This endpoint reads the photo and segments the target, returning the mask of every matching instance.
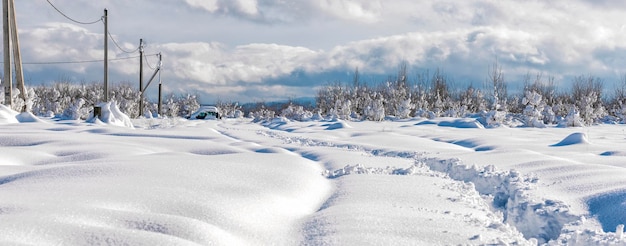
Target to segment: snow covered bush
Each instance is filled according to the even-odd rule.
[[[89,116],[90,111],[87,108],[83,107],[85,103],[85,99],[79,98],[81,99],[76,100],[70,107],[66,108],[60,116],[61,119],[68,120],[72,120],[87,119]]]
[[[575,106],[572,106],[567,116],[561,120],[558,124],[559,127],[583,127],[584,125],[583,120],[580,116],[579,112]]]
[[[335,118],[346,120],[350,119],[352,114],[351,108],[352,104],[350,99],[346,99],[342,100],[339,100],[335,101],[335,105],[332,111],[331,110],[331,115]]]
[[[220,111],[223,117],[230,118],[241,118],[243,117],[243,113],[241,110],[242,107],[236,102],[226,102],[219,100],[215,105]]]
[[[411,103],[411,99],[409,98],[406,99],[402,101],[401,101],[397,108],[396,114],[395,115],[400,118],[407,118],[411,117],[411,113],[412,111],[415,107],[416,106]]]
[[[270,110],[262,106],[259,110],[252,112],[249,113],[249,117],[252,118],[253,118],[254,121],[257,122],[265,120],[269,120],[275,118],[276,113],[272,110]]]
[[[620,123],[622,124],[626,124],[626,103],[619,101],[615,108],[613,110],[613,114],[620,119]]]
[[[522,116],[522,120],[525,126],[530,127],[536,127],[541,128],[545,127],[543,120],[543,115],[542,113],[544,109],[545,105],[542,101],[542,96],[538,93],[534,91],[526,91],[525,96],[522,101],[522,105],[526,105]]]
[[[300,121],[306,121],[311,120],[312,116],[313,118],[313,114],[311,111],[305,110],[303,106],[297,105],[289,104],[286,108],[281,111],[280,115],[288,119]]]
[[[385,116],[385,110],[382,97],[380,98],[375,100],[371,101],[367,108],[365,110],[364,114],[366,118],[366,119],[374,121],[380,121],[384,120]]]
[[[506,112],[502,111],[492,110],[490,111],[485,113],[485,123],[487,127],[498,127],[503,125],[506,120],[507,116]]]

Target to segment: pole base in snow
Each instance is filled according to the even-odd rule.
[[[93,116],[98,118],[101,119],[102,112],[102,108],[99,106],[94,106]]]

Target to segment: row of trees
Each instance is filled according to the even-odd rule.
[[[524,78],[524,90],[518,94],[509,94],[500,65],[496,63],[490,69],[482,89],[471,85],[462,89],[455,88],[448,77],[438,69],[432,75],[427,71],[417,75],[415,81],[408,81],[407,65],[401,65],[397,76],[391,77],[385,82],[373,86],[360,82],[358,69],[351,84],[332,83],[320,89],[316,95],[317,109],[321,114],[349,120],[372,120],[379,121],[389,117],[399,118],[422,117],[432,118],[437,117],[473,117],[490,126],[503,124],[536,127],[543,127],[548,124],[559,124],[567,126],[580,126],[603,122],[617,122],[626,123],[626,77],[622,78],[621,84],[616,88],[613,97],[606,97],[603,93],[603,82],[600,78],[583,75],[573,78],[571,91],[557,91],[553,77],[534,76],[528,75]]]
[[[76,84],[68,82],[58,82],[51,85],[40,85],[27,89],[27,101],[25,102],[19,95],[19,91],[14,91],[12,104],[13,108],[19,111],[25,104],[28,110],[37,116],[54,117],[58,117],[64,119],[87,119],[90,115],[95,104],[102,101],[102,97],[104,89],[102,83],[86,83]],[[172,94],[165,96],[160,114],[161,116],[176,117],[184,117],[189,115],[194,111],[198,109],[200,105],[198,101],[197,95],[191,94],[178,95]],[[109,86],[110,98],[116,102],[121,111],[134,118],[139,116],[139,91],[127,83],[122,83]],[[156,117],[158,115],[158,104],[149,101],[144,97],[143,108],[144,116],[149,117]]]
[[[318,90],[315,105],[304,105],[291,101],[284,103],[261,103],[242,105],[232,102],[217,101],[216,105],[226,117],[242,117],[246,115],[258,120],[282,116],[297,120],[320,119],[330,117],[348,120],[365,120],[380,121],[387,118],[402,119],[414,117],[434,118],[439,117],[471,117],[479,119],[486,126],[509,125],[520,125],[532,127],[543,127],[550,124],[559,124],[567,126],[583,126],[601,122],[626,123],[626,74],[621,80],[611,98],[604,95],[603,81],[596,77],[583,75],[573,78],[571,89],[566,91],[557,90],[553,77],[535,76],[527,75],[523,80],[524,87],[522,93],[509,93],[501,67],[496,62],[490,69],[484,84],[480,88],[470,85],[464,88],[457,88],[441,70],[435,70],[432,74],[426,71],[409,80],[407,64],[400,65],[397,76],[391,76],[385,81],[376,85],[370,85],[361,81],[358,69],[355,71],[352,83],[344,84],[338,82],[329,84]],[[42,85],[29,88],[26,103],[21,98],[17,89],[13,94],[13,107],[18,110],[25,106],[35,115],[71,119],[86,119],[93,109],[93,105],[100,101],[103,94],[102,83],[81,83],[59,82],[51,85]],[[164,98],[160,115],[157,109],[157,104],[144,97],[144,117],[186,117],[198,109],[200,105],[197,95],[191,94],[178,95],[170,94]],[[133,118],[139,117],[139,91],[127,83],[114,84],[110,89],[111,100],[115,100],[120,110]]]

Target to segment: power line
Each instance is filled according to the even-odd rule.
[[[45,65],[66,64],[71,64],[92,63],[101,62],[105,61],[101,59],[99,60],[91,60],[71,61],[58,61],[38,62],[24,62],[21,64],[28,65]],[[127,57],[124,57],[109,59],[109,61],[127,60],[128,59],[138,58],[140,56],[131,56]],[[0,64],[3,64],[5,62],[0,61]],[[158,55],[156,54],[150,54],[153,55]]]
[[[131,51],[126,50],[121,47],[113,37],[110,32],[107,32],[109,37],[110,37],[116,47],[120,50],[125,53],[133,53],[139,50],[140,47],[138,47],[135,49]]]
[[[81,24],[87,25],[94,24],[101,21],[102,20],[102,16],[100,19],[90,22],[84,22],[78,21],[70,17],[64,13],[53,4],[49,1],[51,0],[46,0],[57,12],[66,18],[76,23]]]
[[[147,58],[148,55],[144,55],[144,60],[145,60],[147,65],[150,69],[155,70],[156,68],[150,65],[150,64]],[[154,53],[153,55],[155,55]],[[156,55],[158,55],[157,53]]]

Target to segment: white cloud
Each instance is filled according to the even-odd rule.
[[[239,11],[250,16],[255,16],[259,14],[258,5],[256,0],[237,0],[235,1],[234,1],[236,6]]]
[[[192,80],[210,84],[222,85],[232,83],[260,83],[266,79],[287,75],[306,63],[308,57],[315,56],[315,52],[302,47],[294,47],[271,44],[253,44],[238,46],[231,50],[223,45],[216,43],[194,43],[176,44],[172,43],[160,46],[166,56],[170,56],[171,61],[169,66],[175,75],[181,79]]]
[[[198,7],[203,9],[207,11],[212,13],[217,11],[219,8],[218,4],[218,0],[185,0],[187,4],[188,4],[193,7]]]
[[[316,0],[317,6],[323,11],[337,18],[345,19],[362,22],[378,22],[381,17],[381,12],[382,6],[381,2],[377,0],[373,1],[357,0]]]
[[[144,0],[132,1],[108,0],[113,36],[127,49],[133,48],[140,37],[149,39],[149,53],[164,52],[164,79],[180,82],[182,88],[201,88],[205,85],[217,86],[225,93],[236,94],[246,88],[281,85],[293,92],[297,90],[288,86],[312,87],[337,79],[316,77],[359,69],[362,73],[395,74],[399,62],[407,61],[412,66],[427,69],[441,68],[462,80],[482,81],[490,64],[497,58],[510,79],[528,72],[567,76],[585,74],[600,76],[626,72],[626,60],[621,58],[626,48],[626,29],[623,21],[626,5],[610,0],[596,2],[587,0],[571,1],[492,1],[488,0],[450,1],[427,0],[423,1],[399,0],[395,1],[337,0],[185,0],[184,5],[165,0]],[[102,59],[102,24],[87,26],[58,23],[65,20],[46,3],[16,2],[18,9],[28,9],[34,14],[18,15],[24,60],[39,62]],[[101,71],[101,63],[66,65],[29,65],[26,69],[41,71],[56,69],[52,77],[67,73],[96,81],[101,75],[92,71]],[[77,19],[86,20],[101,14],[102,3],[94,4],[86,0],[59,0],[53,2]],[[111,70],[120,77],[135,80],[136,60],[112,62]],[[123,55],[112,46],[110,56]],[[142,11],[142,5],[151,11]]]

